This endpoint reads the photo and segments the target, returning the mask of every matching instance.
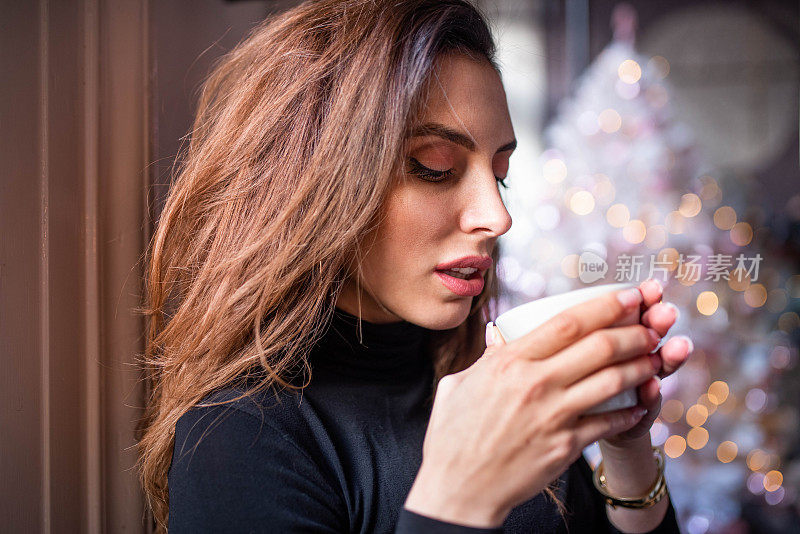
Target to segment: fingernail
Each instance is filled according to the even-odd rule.
[[[654,278],[650,278],[646,281],[655,284],[658,288],[659,294],[663,294],[663,286],[659,280]]]
[[[659,355],[654,353],[655,354],[650,354],[650,360],[653,367],[656,371],[660,370],[662,362],[661,363],[661,358]]]
[[[647,409],[643,407],[636,407],[633,411],[633,415],[635,419],[638,419],[642,417],[647,411]]]
[[[648,332],[651,338],[656,344],[656,345],[661,341],[661,337],[654,329],[650,328],[647,328]]]
[[[616,293],[619,300],[624,308],[629,308],[633,306],[642,302],[642,294],[638,288],[633,288]]]
[[[654,377],[657,382],[657,384],[660,391],[661,388],[661,378],[656,375]]]
[[[692,353],[694,349],[694,345],[692,340],[687,336],[684,335],[680,335],[675,337],[683,339],[686,341],[688,348],[688,354]]]
[[[486,338],[486,346],[488,347],[492,345],[494,341],[494,331],[493,327],[494,323],[490,320],[486,325],[485,340]]]
[[[675,321],[677,321],[680,315],[679,309],[678,309],[676,305],[670,302],[664,303],[665,305],[673,310],[674,310],[675,316]]]

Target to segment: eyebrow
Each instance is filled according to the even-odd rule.
[[[433,135],[445,139],[454,143],[465,147],[471,151],[475,151],[475,144],[467,135],[441,124],[435,123],[427,123],[415,128],[412,134],[412,137]],[[515,149],[517,145],[516,139],[514,139],[497,149],[496,153]]]

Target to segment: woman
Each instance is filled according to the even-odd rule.
[[[500,194],[515,141],[489,31],[481,14],[463,0],[324,0],[306,3],[266,21],[218,64],[204,86],[188,152],[168,198],[151,247],[145,310],[151,318],[146,360],[150,374],[151,394],[139,444],[141,476],[158,528],[181,532],[558,532],[642,531],[679,532],[668,496],[645,510],[609,508],[591,482],[591,469],[580,454],[584,446],[601,439],[609,490],[622,497],[641,494],[657,476],[648,431],[661,406],[656,373],[666,377],[684,362],[688,352],[685,341],[669,341],[660,350],[655,369],[646,355],[655,345],[644,326],[612,327],[627,310],[641,309],[641,323],[663,336],[676,318],[655,283],[587,303],[562,314],[520,340],[506,344],[498,337],[488,351],[484,325],[497,294],[496,241],[512,224]],[[580,411],[636,385],[647,413],[632,420],[630,410],[579,418]]]

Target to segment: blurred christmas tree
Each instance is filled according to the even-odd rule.
[[[671,110],[668,59],[658,56],[645,58],[634,49],[636,17],[631,6],[620,4],[613,14],[614,39],[578,80],[573,95],[560,104],[557,117],[545,131],[548,149],[541,155],[541,173],[530,180],[512,181],[514,194],[507,202],[515,224],[503,240],[499,269],[504,293],[498,313],[532,299],[598,283],[639,282],[655,276],[665,285],[664,300],[677,304],[681,315],[669,335],[682,333],[694,340],[696,349],[682,369],[662,382],[663,410],[651,432],[653,444],[662,446],[669,457],[667,476],[673,501],[685,532],[746,532],[751,524],[771,532],[794,532],[800,522],[800,459],[798,455],[799,374],[797,336],[800,331],[800,278],[787,242],[769,230],[763,213],[749,205],[746,185],[718,180],[720,174],[696,152],[690,130],[676,120]],[[594,466],[600,458],[595,444],[584,452]]]

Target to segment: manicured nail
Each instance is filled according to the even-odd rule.
[[[643,298],[641,293],[638,288],[633,288],[616,293],[619,300],[624,308],[628,308],[632,307],[636,304],[641,303]]]
[[[494,342],[494,327],[493,329],[494,323],[490,320],[486,325],[486,333],[485,331],[486,345],[487,347],[491,346]]]
[[[679,319],[680,314],[679,310],[676,305],[670,302],[664,303],[665,305],[673,310],[674,310],[675,316],[675,320],[677,323],[678,317]]]
[[[694,345],[692,340],[687,336],[683,335],[680,335],[675,337],[683,339],[686,341],[688,349],[688,354],[692,353],[694,349]]]

